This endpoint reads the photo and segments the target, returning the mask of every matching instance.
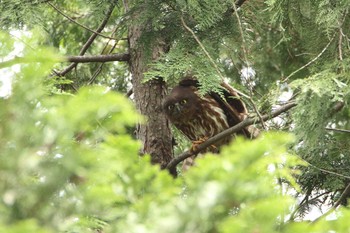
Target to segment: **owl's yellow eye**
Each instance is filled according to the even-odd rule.
[[[172,110],[174,108],[174,104],[173,106],[172,104],[168,106],[168,110]]]
[[[179,102],[181,105],[188,103],[187,102],[187,100],[184,99]]]

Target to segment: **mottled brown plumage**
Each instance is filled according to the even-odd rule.
[[[191,78],[186,78],[180,82],[178,86],[174,87],[170,94],[166,98],[163,104],[163,108],[166,115],[171,122],[173,124],[195,144],[199,141],[202,141],[215,135],[230,127],[234,126],[246,118],[248,113],[246,108],[238,93],[233,88],[227,84],[222,84],[222,95],[212,92],[202,96],[199,95],[198,90],[199,82]],[[223,139],[207,150],[214,152],[217,152],[217,148],[229,142],[232,138],[232,135]],[[251,130],[247,128],[238,133],[249,137],[253,137]],[[193,163],[193,157],[191,161],[187,161],[183,164]]]

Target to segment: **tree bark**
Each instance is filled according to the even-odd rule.
[[[152,51],[151,57],[146,55],[146,49],[140,38],[143,30],[146,26],[134,24],[129,27],[129,40],[130,58],[129,63],[132,80],[134,100],[136,107],[142,115],[146,116],[146,120],[143,124],[139,124],[136,131],[137,138],[142,142],[143,146],[141,150],[141,154],[150,154],[152,163],[155,164],[160,164],[161,168],[164,169],[173,157],[172,140],[172,136],[169,123],[162,111],[162,103],[163,99],[166,94],[166,83],[160,78],[158,78],[148,82],[143,82],[144,72],[146,72],[148,63],[159,58],[159,57],[164,51],[164,43],[162,43],[160,39],[153,43],[152,48],[146,48]],[[175,168],[169,172],[176,177],[176,170]]]

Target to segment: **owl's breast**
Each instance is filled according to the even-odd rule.
[[[182,121],[178,123],[175,122],[175,126],[183,132],[189,139],[193,141],[205,138],[209,138],[221,132],[229,127],[226,116],[224,112],[219,105],[215,100],[211,98],[207,98],[203,97],[203,100],[201,105],[196,106],[196,111],[191,117],[191,118],[186,121]]]

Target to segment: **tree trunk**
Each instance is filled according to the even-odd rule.
[[[146,120],[144,124],[137,125],[136,136],[144,144],[140,154],[150,154],[152,163],[159,163],[162,169],[166,168],[166,166],[173,157],[172,140],[172,135],[168,120],[167,120],[162,112],[162,102],[166,93],[166,83],[160,78],[144,83],[143,80],[144,74],[147,70],[148,63],[159,58],[159,57],[164,50],[164,43],[161,43],[161,40],[154,40],[158,42],[153,44],[152,48],[147,48],[148,50],[152,50],[152,56],[147,57],[144,44],[140,40],[142,30],[146,27],[143,25],[131,25],[129,28],[129,34],[130,64],[130,69],[132,76],[133,91],[134,95],[134,100],[136,107],[142,115],[146,116]],[[175,177],[176,174],[176,168],[170,171]]]

